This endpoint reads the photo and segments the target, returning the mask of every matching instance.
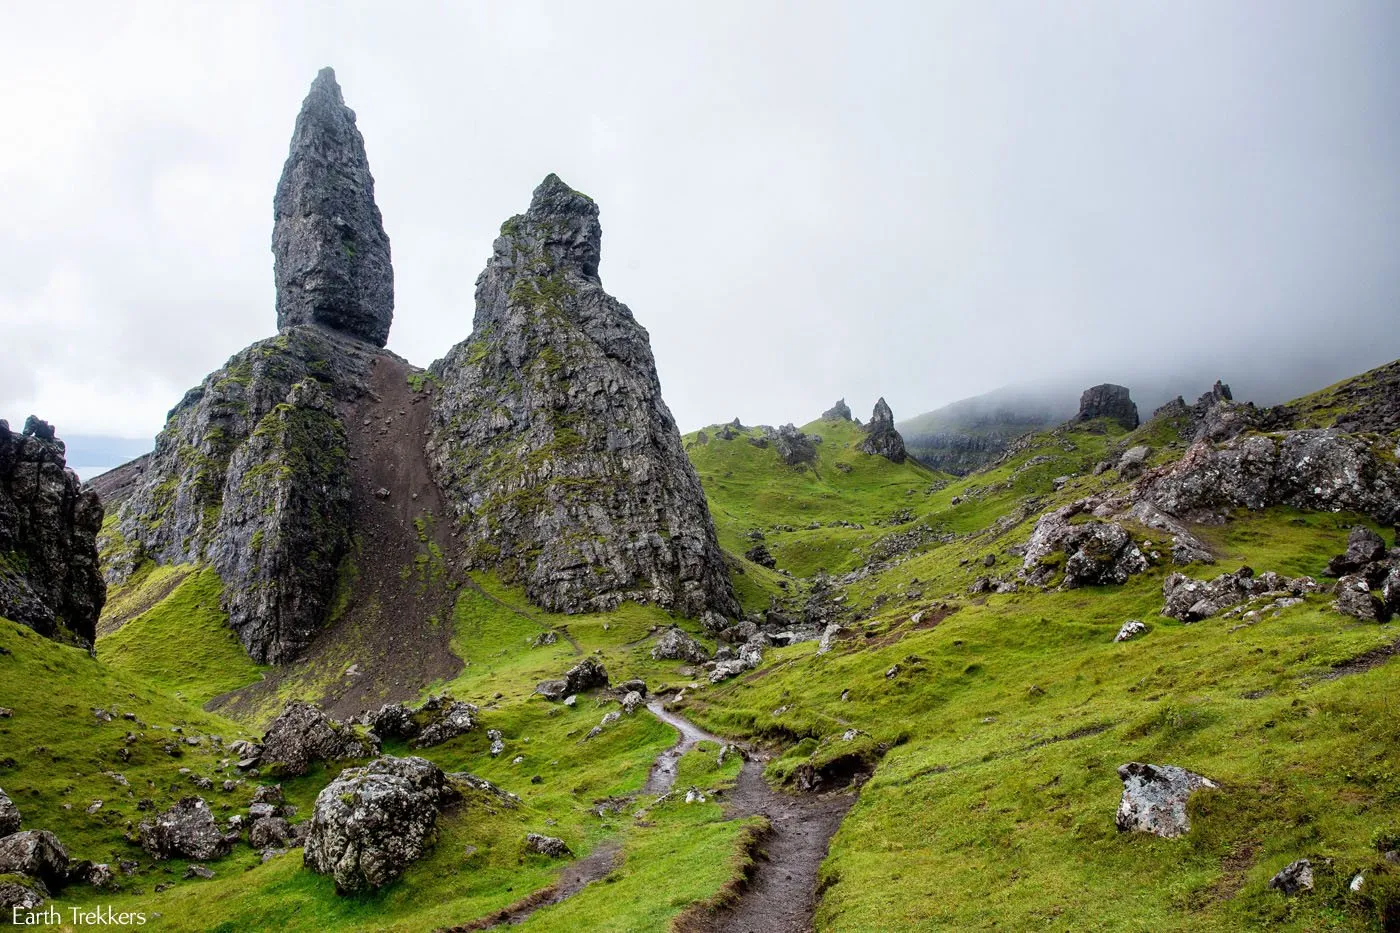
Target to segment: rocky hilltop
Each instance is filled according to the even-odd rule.
[[[882,396],[874,407],[871,419],[866,427],[867,437],[861,445],[861,450],[870,454],[882,456],[894,463],[902,463],[907,456],[903,438],[896,429],[892,411]]]
[[[105,600],[106,589],[99,570],[96,537],[104,516],[97,494],[81,486],[75,474],[65,466],[65,446],[48,423],[30,415],[20,434],[11,431],[7,422],[0,419],[0,615],[27,626],[48,637],[74,641],[87,648],[93,644],[97,620]]]
[[[434,401],[428,457],[464,531],[469,560],[477,566],[496,566],[508,580],[521,582],[532,601],[546,608],[566,612],[610,608],[627,598],[658,604],[693,615],[712,612],[732,618],[738,611],[700,483],[684,452],[676,425],[663,400],[647,333],[625,306],[605,292],[598,275],[601,241],[597,204],[550,174],[534,192],[528,211],[505,221],[477,286],[473,334],[430,369],[441,386]]]

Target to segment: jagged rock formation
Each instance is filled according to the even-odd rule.
[[[1164,607],[1161,614],[1185,622],[1193,622],[1210,617],[1226,609],[1266,595],[1297,598],[1317,589],[1317,584],[1309,577],[1288,578],[1271,571],[1256,575],[1251,568],[1245,567],[1232,573],[1222,574],[1209,581],[1196,580],[1180,573],[1172,573],[1163,582]]]
[[[807,435],[790,423],[778,428],[776,432],[765,426],[763,436],[773,444],[774,448],[784,463],[790,466],[798,466],[812,463],[816,460],[817,446],[821,441],[820,435]]]
[[[1048,582],[1059,568],[1064,572],[1063,586],[1067,589],[1088,585],[1119,584],[1126,582],[1130,575],[1143,572],[1148,568],[1148,561],[1127,530],[1117,523],[1094,520],[1073,524],[1072,519],[1095,508],[1100,503],[1093,499],[1083,499],[1047,513],[1039,519],[1025,548],[1023,567],[1031,583],[1040,584]]]
[[[27,626],[48,637],[92,646],[98,618],[107,592],[99,568],[96,538],[103,521],[103,510],[96,493],[82,487],[75,474],[65,466],[65,446],[47,423],[30,415],[21,434],[12,433],[7,422],[0,420],[0,615]]]
[[[383,757],[362,768],[347,769],[317,795],[303,859],[307,870],[333,876],[338,894],[345,895],[379,888],[398,877],[410,864],[425,855],[437,837],[436,826],[440,808],[460,795],[441,769],[425,759]]]
[[[1129,430],[1136,429],[1140,423],[1136,404],[1131,401],[1129,388],[1113,384],[1101,384],[1085,390],[1081,396],[1079,411],[1075,417],[1076,421],[1083,422],[1101,418],[1112,420]]]
[[[861,450],[869,454],[882,456],[895,463],[903,463],[907,456],[903,438],[895,428],[892,411],[882,396],[875,404],[870,422],[866,425],[867,436],[860,446]]]
[[[354,112],[346,106],[332,69],[326,67],[317,76],[298,116],[289,154],[275,194],[273,241],[279,329],[300,324],[320,324],[383,347],[387,341],[394,304],[390,247],[374,197],[374,184]]]
[[[373,736],[361,739],[351,727],[330,718],[312,704],[296,701],[289,704],[269,727],[263,739],[260,757],[263,767],[274,766],[279,773],[286,776],[297,776],[306,773],[313,762],[369,757],[379,751]]]
[[[654,603],[696,616],[708,610],[732,616],[739,613],[700,483],[682,448],[679,432],[662,398],[647,334],[628,309],[605,292],[598,276],[601,234],[595,202],[550,174],[535,191],[528,211],[505,222],[477,286],[473,335],[431,368],[442,387],[435,400],[428,458],[458,520],[471,564],[496,567],[507,581],[522,583],[530,600],[552,611],[608,610],[628,598]]]
[[[852,413],[844,398],[842,398],[831,408],[823,412],[821,416],[822,420],[845,421],[849,421],[853,420]]]

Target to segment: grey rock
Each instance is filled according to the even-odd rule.
[[[1348,537],[1348,544],[1344,553],[1335,557],[1329,562],[1325,573],[1330,576],[1341,577],[1363,569],[1372,563],[1384,559],[1386,552],[1384,540],[1381,536],[1366,526],[1358,525],[1351,530]]]
[[[1084,422],[1102,418],[1112,420],[1128,430],[1136,429],[1140,423],[1136,404],[1131,401],[1129,388],[1112,384],[1101,384],[1085,390],[1081,395],[1079,410],[1074,420]]]
[[[414,720],[412,712],[402,703],[385,704],[378,710],[367,714],[365,718],[366,724],[376,735],[383,739],[394,738],[414,738],[421,728]]]
[[[182,876],[184,880],[189,880],[197,878],[207,880],[211,880],[217,875],[213,870],[204,865],[198,864],[189,864]]]
[[[4,791],[0,788],[0,839],[20,831],[21,815],[18,808]]]
[[[895,463],[903,463],[907,456],[904,440],[896,429],[891,409],[882,396],[875,404],[870,422],[865,427],[867,435],[858,448],[866,453],[881,456]]]
[[[210,809],[203,799],[198,797],[186,797],[153,820],[142,822],[137,830],[140,844],[151,856],[159,860],[182,858],[204,861],[216,859],[228,854],[237,838],[237,834],[221,832]]]
[[[1390,570],[1382,584],[1382,596],[1386,613],[1392,616],[1400,614],[1400,566]]]
[[[629,691],[623,698],[621,702],[623,709],[626,714],[631,715],[644,705],[644,698],[638,691]]]
[[[19,876],[12,876],[0,880],[0,916],[5,917],[7,922],[17,917],[23,918],[25,913],[37,910],[44,905],[49,895],[47,888],[39,881]]]
[[[1384,621],[1388,618],[1385,604],[1373,595],[1366,577],[1360,574],[1342,576],[1335,588],[1335,600],[1332,606],[1337,612],[1363,621],[1378,622]]]
[[[568,846],[561,839],[530,832],[525,839],[525,851],[544,855],[553,858],[561,858],[572,857],[572,853]]]
[[[821,420],[842,421],[852,421],[852,413],[844,398],[841,398],[833,407],[822,413]]]
[[[817,450],[816,445],[820,442],[818,437],[801,432],[793,424],[785,424],[769,437],[775,449],[784,463],[790,466],[798,466],[815,462]]]
[[[1317,584],[1309,577],[1288,578],[1269,572],[1256,576],[1251,568],[1246,567],[1234,572],[1220,575],[1209,581],[1196,580],[1180,573],[1171,574],[1163,582],[1163,592],[1165,603],[1162,614],[1184,622],[1195,622],[1267,593],[1284,591],[1296,597],[1317,590]]]
[[[106,588],[99,568],[97,536],[103,522],[103,508],[95,492],[82,486],[76,475],[66,467],[66,449],[48,424],[30,415],[23,434],[12,433],[7,422],[0,420],[0,615],[35,630],[41,635],[90,648],[94,643],[97,619],[105,602]]]
[[[473,335],[431,368],[442,384],[434,395],[428,459],[462,528],[468,564],[494,567],[509,582],[521,583],[532,602],[552,611],[608,610],[630,598],[695,616],[709,609],[732,617],[739,613],[700,482],[683,449],[679,431],[662,398],[648,336],[627,308],[605,292],[597,273],[602,237],[595,203],[551,174],[535,191],[528,211],[505,222],[477,286]]]
[[[607,672],[599,662],[592,658],[586,658],[567,672],[564,678],[540,682],[535,691],[551,700],[557,700],[592,689],[608,686],[609,682]]]
[[[1202,776],[1175,766],[1145,764],[1133,762],[1119,766],[1118,773],[1124,784],[1124,789],[1116,817],[1116,825],[1120,831],[1143,831],[1170,838],[1185,834],[1190,828],[1186,808],[1189,797],[1199,788],[1217,788],[1217,784]]]
[[[265,766],[278,765],[283,775],[294,776],[305,774],[313,762],[369,757],[377,753],[377,748],[371,739],[359,737],[351,727],[330,718],[314,705],[299,701],[291,702],[271,725],[263,738],[261,760]]]
[[[382,347],[386,344],[392,318],[394,299],[390,247],[374,197],[374,184],[354,112],[346,107],[333,71],[326,67],[317,75],[299,113],[286,162],[274,198],[273,250],[279,327],[317,323]]]
[[[1116,469],[1120,477],[1126,479],[1131,479],[1141,475],[1145,467],[1147,460],[1151,453],[1151,449],[1145,445],[1137,445],[1127,450],[1118,461]]]
[[[413,743],[415,747],[424,748],[435,746],[465,734],[475,727],[478,707],[445,695],[431,698],[418,710],[418,718],[425,721],[421,732]]]
[[[776,560],[769,550],[764,542],[759,542],[745,551],[744,556],[747,559],[761,566],[771,569],[776,568]]]
[[[487,736],[490,743],[489,754],[493,757],[497,757],[505,751],[505,744],[503,735],[499,730],[491,729],[487,731]]]
[[[346,895],[380,888],[399,876],[407,867],[427,853],[436,839],[439,810],[459,795],[440,768],[425,759],[383,757],[362,768],[348,769],[319,793],[305,844],[304,864],[310,871],[333,876],[338,894]]]
[[[658,638],[650,653],[653,660],[679,660],[695,663],[703,663],[710,659],[709,652],[697,641],[679,628],[673,626],[666,629]]]
[[[1115,637],[1114,642],[1125,642],[1147,632],[1147,626],[1142,622],[1138,620],[1129,620],[1124,623]]]
[[[1309,859],[1303,858],[1293,861],[1269,880],[1269,887],[1289,896],[1310,892],[1314,889],[1314,873]]]
[[[269,816],[254,822],[249,829],[249,845],[259,851],[269,848],[285,848],[292,844],[293,836],[288,820],[279,816]]]
[[[1054,574],[1053,554],[1063,552],[1064,587],[1068,589],[1086,585],[1120,584],[1126,582],[1129,576],[1147,570],[1148,562],[1125,529],[1117,523],[1094,520],[1072,524],[1071,519],[1097,506],[1096,500],[1084,499],[1047,513],[1039,519],[1025,548],[1023,569],[1031,583],[1047,582]]]
[[[0,839],[0,875],[23,875],[41,882],[49,891],[57,891],[66,884],[69,860],[67,852],[53,833],[43,830],[29,830],[15,833]]]

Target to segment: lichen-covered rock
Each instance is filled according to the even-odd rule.
[[[1364,437],[1347,435],[1331,430],[1304,430],[1272,435],[1245,435],[1217,447],[1206,441],[1197,441],[1177,463],[1144,475],[1135,493],[1170,514],[1186,518],[1218,518],[1235,508],[1260,509],[1280,503],[1308,510],[1361,512],[1384,524],[1400,518],[1400,467]]]
[[[759,542],[743,553],[745,558],[761,566],[772,569],[776,567],[776,560],[769,550],[764,542]]]
[[[526,835],[525,842],[525,851],[544,855],[553,858],[561,858],[572,857],[572,852],[564,841],[556,837],[545,836],[531,832]]]
[[[1064,588],[1073,588],[1088,585],[1119,584],[1126,582],[1129,576],[1147,570],[1148,562],[1127,531],[1118,523],[1093,520],[1074,524],[1071,519],[1098,506],[1097,500],[1084,499],[1047,513],[1039,519],[1025,548],[1022,568],[1032,583],[1045,583],[1052,578],[1057,565],[1054,555],[1063,553]]]
[[[1117,463],[1116,470],[1121,478],[1130,479],[1139,476],[1143,471],[1147,460],[1152,450],[1146,445],[1137,445],[1124,452]]]
[[[402,703],[386,704],[378,710],[366,715],[365,722],[372,732],[382,739],[395,738],[414,738],[420,730],[420,726],[414,719],[412,711]]]
[[[1104,418],[1114,421],[1128,430],[1136,429],[1140,423],[1136,404],[1131,400],[1129,388],[1113,384],[1102,384],[1087,389],[1082,393],[1078,412],[1074,420],[1081,422]]]
[[[522,583],[530,600],[553,611],[607,610],[630,598],[697,615],[709,609],[733,617],[739,613],[700,482],[683,449],[676,425],[662,398],[647,334],[628,309],[605,292],[598,276],[601,235],[595,203],[550,174],[535,191],[528,211],[505,222],[477,286],[473,334],[431,368],[442,387],[435,395],[428,458],[462,527],[470,563],[495,567],[507,581]]]
[[[432,747],[467,733],[475,727],[478,707],[444,695],[431,698],[420,707],[418,717],[423,724],[422,729],[413,744],[419,748]]]
[[[1257,576],[1251,568],[1245,567],[1232,573],[1222,574],[1209,581],[1197,580],[1180,573],[1171,574],[1163,582],[1163,592],[1165,603],[1162,614],[1183,622],[1192,622],[1207,618],[1250,599],[1268,593],[1299,597],[1317,589],[1317,583],[1308,577],[1287,578],[1273,572],[1266,572]]]
[[[1333,607],[1337,612],[1363,621],[1378,622],[1385,621],[1388,617],[1385,604],[1373,595],[1366,577],[1360,574],[1343,576],[1336,585]]]
[[[440,808],[457,797],[457,792],[439,767],[424,759],[383,757],[362,768],[347,769],[318,794],[304,851],[304,866],[312,871],[333,876],[337,892],[344,895],[380,888],[399,876],[409,865],[426,854],[436,838]]]
[[[179,858],[207,861],[227,855],[238,838],[237,833],[225,833],[220,830],[210,809],[204,800],[198,797],[184,797],[173,807],[151,820],[142,822],[138,829],[139,844],[153,857],[159,860]]]
[[[874,407],[871,419],[865,428],[867,435],[858,448],[866,453],[881,456],[895,463],[903,463],[907,455],[903,438],[896,429],[891,409],[883,397],[880,397]]]
[[[1133,639],[1147,631],[1147,626],[1139,620],[1128,620],[1121,627],[1114,640],[1116,642],[1124,642]]]
[[[1384,539],[1371,529],[1363,525],[1358,525],[1351,530],[1348,537],[1348,544],[1344,553],[1335,557],[1329,562],[1326,572],[1328,576],[1340,577],[1363,569],[1372,563],[1384,559],[1386,552]]]
[[[45,636],[89,647],[94,643],[97,621],[107,592],[99,568],[96,538],[103,521],[103,509],[95,493],[83,487],[74,473],[66,467],[65,446],[47,423],[30,415],[21,433],[12,433],[7,422],[0,420],[0,616],[27,626]]]
[[[765,437],[772,442],[775,450],[784,463],[790,466],[797,466],[813,463],[816,458],[816,447],[820,440],[817,436],[805,434],[790,423],[781,426],[775,433],[765,427]]]
[[[680,660],[696,663],[702,663],[709,660],[709,652],[697,641],[679,628],[673,626],[666,629],[658,638],[651,652],[651,657],[655,660]]]
[[[1170,765],[1155,765],[1132,762],[1119,766],[1118,773],[1125,786],[1116,817],[1116,825],[1120,831],[1143,831],[1170,838],[1185,834],[1191,828],[1185,806],[1192,793],[1201,788],[1217,788],[1217,784],[1198,774]]]
[[[823,412],[821,416],[822,420],[839,421],[852,421],[852,413],[844,398],[842,398],[830,409]]]
[[[0,875],[23,875],[41,882],[49,891],[56,891],[66,885],[69,859],[67,852],[53,833],[43,830],[31,830],[12,834],[0,839]]]
[[[273,250],[279,327],[314,323],[341,331],[381,347],[386,344],[394,303],[390,247],[374,197],[374,184],[354,112],[346,106],[332,69],[324,68],[317,76],[297,118],[289,153],[274,198]]]
[[[267,816],[251,824],[249,831],[249,845],[259,851],[270,848],[288,848],[294,844],[295,837],[287,820],[279,816]]]
[[[540,682],[535,691],[551,700],[556,700],[591,689],[607,687],[610,681],[606,669],[596,659],[589,657],[580,662],[570,669],[562,679]]]
[[[25,913],[38,910],[46,901],[49,896],[47,888],[39,881],[19,875],[0,876],[0,917],[4,917],[7,923],[14,920],[22,924]]]
[[[370,757],[379,751],[371,739],[360,737],[351,727],[330,718],[315,705],[295,700],[273,721],[262,740],[261,762],[264,767],[276,765],[282,775],[291,776],[305,774],[312,762]]]
[[[19,809],[2,789],[0,789],[0,839],[20,831],[21,815]]]
[[[1269,887],[1286,895],[1291,896],[1314,890],[1314,873],[1309,859],[1302,858],[1292,862],[1273,876],[1269,882]]]

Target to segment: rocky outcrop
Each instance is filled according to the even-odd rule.
[[[107,592],[99,568],[96,538],[103,521],[103,510],[96,493],[82,487],[76,475],[66,468],[64,445],[47,423],[31,415],[20,434],[12,433],[7,422],[0,420],[0,616],[27,626],[45,636],[89,647],[94,643],[97,621]]]
[[[23,923],[24,913],[36,910],[44,904],[50,893],[41,882],[22,876],[13,875],[0,878],[0,916]]]
[[[672,626],[666,629],[658,638],[650,653],[653,660],[680,660],[696,663],[703,663],[711,657],[702,644],[677,627]]]
[[[1251,568],[1245,567],[1232,573],[1222,574],[1209,581],[1196,580],[1180,573],[1171,574],[1163,582],[1163,592],[1165,603],[1162,614],[1183,622],[1193,622],[1210,617],[1229,608],[1266,595],[1297,598],[1317,590],[1317,583],[1308,577],[1288,578],[1271,571],[1256,575]]]
[[[907,455],[903,439],[895,427],[892,411],[882,396],[875,404],[870,422],[866,426],[867,435],[858,448],[866,453],[881,456],[895,463],[903,463]]]
[[[279,328],[316,323],[383,347],[389,333],[394,303],[390,247],[374,197],[374,184],[354,112],[346,106],[332,69],[323,68],[316,78],[298,116],[289,152],[274,198],[273,251]]]
[[[844,398],[842,398],[831,408],[822,413],[821,419],[831,421],[849,421],[853,420],[852,413]]]
[[[1329,563],[1326,570],[1327,575],[1337,577],[1365,570],[1371,565],[1383,561],[1386,556],[1386,546],[1383,538],[1367,526],[1355,526],[1349,534],[1347,547],[1344,553],[1333,558]]]
[[[1332,605],[1335,611],[1362,621],[1375,622],[1383,622],[1388,620],[1390,616],[1386,603],[1371,592],[1371,587],[1364,575],[1360,574],[1345,575],[1339,580],[1335,588],[1335,599]]]
[[[296,701],[289,704],[270,726],[263,739],[260,758],[263,767],[275,766],[279,774],[290,777],[305,774],[313,762],[370,757],[379,751],[372,738],[362,738],[350,726],[331,719],[317,707],[308,703]]]
[[[317,795],[302,861],[309,871],[333,876],[337,893],[345,895],[378,889],[398,877],[407,867],[427,853],[436,838],[440,808],[460,795],[439,767],[424,759],[383,757],[362,768],[347,769]]]
[[[1125,479],[1135,478],[1141,474],[1151,453],[1151,449],[1145,445],[1136,445],[1123,453],[1118,462],[1116,468],[1120,478]]]
[[[209,807],[203,799],[198,797],[184,797],[174,806],[154,819],[141,823],[138,829],[138,836],[141,846],[153,857],[159,860],[178,858],[206,861],[227,855],[238,838],[237,833],[226,833],[220,830]]]
[[[528,211],[505,222],[477,286],[473,334],[431,368],[442,389],[436,393],[428,457],[461,527],[470,564],[495,567],[507,581],[521,583],[532,602],[554,611],[607,610],[630,598],[697,615],[709,610],[733,617],[739,612],[699,480],[684,452],[677,427],[663,400],[647,334],[627,307],[605,293],[598,275],[601,234],[596,204],[551,174],[535,191]]]
[[[9,835],[0,840],[0,875],[21,875],[39,882],[50,891],[57,891],[67,883],[69,857],[67,852],[53,833],[42,830],[30,830]]]
[[[1074,420],[1080,422],[1086,422],[1098,419],[1105,419],[1115,422],[1127,430],[1133,430],[1139,426],[1138,406],[1131,400],[1129,388],[1112,384],[1101,384],[1085,390],[1081,396],[1079,410]]]
[[[549,700],[561,700],[568,696],[597,688],[603,688],[609,686],[609,679],[606,669],[599,662],[592,658],[586,658],[570,669],[562,679],[543,681],[537,687],[535,691]]]
[[[1221,520],[1234,508],[1260,509],[1281,504],[1318,511],[1351,511],[1365,514],[1386,525],[1400,518],[1400,466],[1365,437],[1342,434],[1331,429],[1297,431],[1271,435],[1244,435],[1217,447],[1205,440],[1196,442],[1178,462],[1144,475],[1134,491],[1138,499],[1149,501],[1165,512],[1192,520]]]
[[[478,707],[445,695],[431,698],[418,709],[423,728],[413,743],[417,748],[426,748],[438,745],[467,733],[475,727]]]
[[[1120,831],[1142,831],[1168,838],[1180,836],[1188,832],[1190,827],[1186,806],[1191,795],[1200,788],[1217,788],[1217,784],[1200,775],[1175,766],[1146,764],[1133,762],[1119,766],[1118,773],[1125,786],[1116,816],[1116,825]]]
[[[806,435],[790,423],[782,426],[775,432],[765,427],[764,437],[770,440],[783,462],[790,466],[799,466],[816,462],[817,446],[821,441],[820,435]]]
[[[1047,513],[1039,519],[1025,547],[1022,568],[1030,583],[1039,584],[1051,582],[1057,569],[1063,569],[1063,587],[1068,589],[1086,585],[1120,584],[1126,582],[1129,576],[1147,570],[1148,561],[1127,530],[1115,522],[1093,520],[1077,523],[1070,521],[1098,505],[1097,500],[1084,499]]]

